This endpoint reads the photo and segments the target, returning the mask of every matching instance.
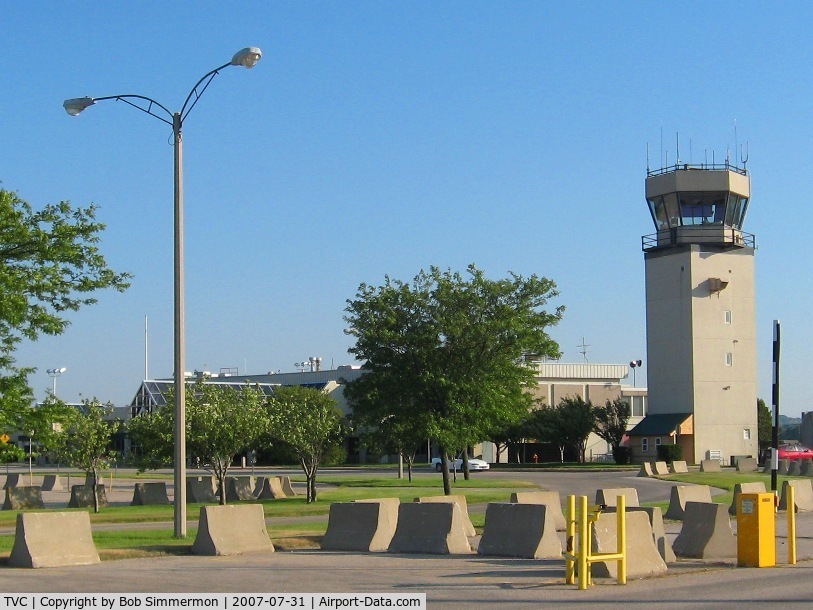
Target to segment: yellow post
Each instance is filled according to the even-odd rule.
[[[618,562],[618,584],[626,585],[627,577],[626,535],[625,504],[626,500],[624,495],[617,496],[617,551],[621,556]]]
[[[575,584],[575,563],[573,559],[567,555],[575,552],[576,516],[576,504],[574,495],[569,495],[567,499],[567,515],[566,536],[566,584]]]
[[[578,521],[579,548],[578,553],[578,570],[579,590],[585,590],[588,588],[589,578],[589,567],[588,558],[590,547],[590,535],[588,519],[588,505],[586,496],[579,496]]]
[[[796,521],[795,498],[794,489],[792,485],[787,485],[787,499],[788,531],[787,535],[788,547],[788,563],[794,566],[797,562],[796,551]]]

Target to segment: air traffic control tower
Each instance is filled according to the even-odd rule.
[[[717,458],[729,465],[733,456],[758,456],[757,424],[756,341],[754,272],[755,236],[742,230],[750,197],[750,180],[747,170],[727,164],[698,166],[682,164],[647,172],[646,197],[656,233],[641,238],[645,261],[648,380],[648,419],[683,422],[679,434],[670,428],[673,440],[664,437],[662,443],[677,442],[683,446],[683,458],[690,462]]]

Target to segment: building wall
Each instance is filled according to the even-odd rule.
[[[694,462],[705,459],[709,450],[720,450],[726,463],[735,455],[757,455],[757,417],[755,300],[754,295],[754,252],[751,248],[721,249],[710,246],[689,245],[647,253],[645,260],[646,271],[649,413],[693,412],[695,417]],[[716,277],[728,284],[718,291],[714,285]]]

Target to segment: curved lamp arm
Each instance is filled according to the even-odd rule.
[[[131,94],[123,94],[113,96],[72,98],[64,101],[63,106],[69,115],[76,116],[96,102],[111,99],[124,102],[172,126],[173,122],[173,113],[160,103],[146,96]],[[223,69],[232,65],[251,68],[263,57],[260,49],[256,47],[248,47],[236,52],[231,61],[205,74],[194,86],[187,97],[179,113],[181,123],[192,109],[215,76]],[[162,110],[170,119],[165,118],[154,111],[156,107]],[[143,105],[131,100],[137,100],[147,103]]]

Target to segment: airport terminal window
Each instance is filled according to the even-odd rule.
[[[631,415],[634,417],[642,417],[646,415],[645,408],[645,396],[631,396],[629,397],[631,404]]]

